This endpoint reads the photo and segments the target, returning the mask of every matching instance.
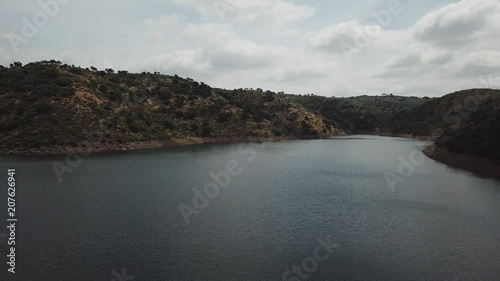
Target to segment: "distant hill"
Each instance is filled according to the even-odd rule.
[[[365,133],[372,134],[392,134],[392,128],[388,128],[388,123],[390,123],[396,115],[405,113],[433,99],[427,98],[396,96],[392,95],[374,96],[363,96],[344,98],[326,97],[310,95],[306,96],[290,96],[290,98],[310,110],[325,117],[330,122],[336,126],[351,134],[361,134]]]
[[[473,89],[456,92],[439,98],[428,98],[404,97],[391,95],[379,96],[364,96],[345,98],[330,98],[312,95],[302,96],[291,96],[291,99],[317,114],[323,115],[329,122],[351,134],[367,133],[372,134],[422,136],[431,138],[440,147],[456,153],[463,153],[492,159],[500,160],[500,90],[484,89]]]

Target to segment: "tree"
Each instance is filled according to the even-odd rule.
[[[114,69],[108,68],[104,70],[109,74],[112,74],[116,71],[112,70]]]
[[[90,69],[94,72],[98,71],[97,70],[97,68],[93,66],[91,66]]]
[[[22,63],[20,62],[15,62],[10,64],[10,68],[13,68],[22,67]]]
[[[61,61],[57,61],[57,60],[52,59],[48,62],[51,64],[57,65],[61,65],[63,63]]]

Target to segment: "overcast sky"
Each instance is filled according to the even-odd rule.
[[[18,0],[3,2],[0,20],[0,64],[7,65],[15,61],[27,62],[54,58],[69,64],[129,70],[134,72],[153,71],[190,77],[216,87],[231,88],[252,87],[297,94],[313,93],[328,96],[345,96],[388,93],[423,96],[440,96],[460,89],[490,86],[500,88],[500,0],[352,0],[348,1],[332,0],[152,0]]]

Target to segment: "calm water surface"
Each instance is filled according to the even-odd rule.
[[[17,272],[14,278],[6,273],[6,240],[0,241],[2,270],[0,280],[87,281],[133,280],[138,281],[200,280],[204,281],[281,280],[284,272],[306,260],[312,262],[314,250],[320,245],[318,239],[329,240],[339,245],[325,261],[309,264],[307,278],[290,273],[285,280],[358,280],[362,281],[391,280],[500,280],[500,182],[482,178],[446,166],[427,158],[411,175],[392,189],[383,175],[388,172],[398,174],[399,156],[406,158],[419,147],[414,141],[396,138],[359,136],[328,140],[296,141],[263,144],[229,144],[192,146],[163,150],[90,155],[59,183],[51,165],[55,161],[65,162],[65,157],[31,158],[0,157],[0,182],[5,189],[0,195],[0,202],[6,202],[6,169],[17,168]],[[203,187],[214,182],[209,173],[227,170],[228,163],[240,174],[230,177],[228,186],[210,199],[207,207],[190,216],[188,226],[179,209],[180,203],[193,207],[194,189],[203,191]],[[2,204],[2,220],[5,225],[6,204]],[[124,268],[129,279],[119,276]]]

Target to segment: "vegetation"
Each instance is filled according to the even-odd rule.
[[[360,133],[421,136],[429,137],[440,147],[456,153],[463,153],[487,158],[500,161],[500,91],[488,89],[472,89],[453,93],[436,99],[409,97],[403,97],[391,95],[375,96],[365,96],[346,98],[330,98],[315,96],[296,96],[291,98],[310,110],[326,117],[326,119],[337,127],[349,133]]]
[[[117,148],[128,143],[153,141],[166,142],[174,139],[195,138],[211,139],[232,138],[315,138],[358,133],[397,135],[431,136],[438,146],[454,152],[465,153],[500,160],[500,91],[484,89],[469,90],[453,93],[437,99],[389,95],[340,98],[309,95],[287,95],[259,89],[238,89],[232,90],[216,89],[192,79],[146,72],[134,74],[121,70],[116,71],[112,69],[99,70],[95,67],[83,68],[52,60],[30,63],[26,65],[16,62],[7,67],[0,66],[0,152],[19,152],[47,147],[75,147],[83,142]]]
[[[111,147],[133,142],[166,141],[185,138],[273,138],[277,137],[314,138],[343,134],[341,130],[334,127],[321,116],[314,114],[283,96],[260,90],[219,90],[187,78],[148,73],[136,74],[110,69],[101,72],[94,67],[85,69],[52,60],[26,64],[14,63],[8,68],[0,67],[0,131],[1,138],[0,151],[6,152],[57,146],[74,147],[83,141],[98,142]],[[103,135],[102,139],[94,136]]]
[[[392,128],[388,128],[387,124],[397,115],[415,108],[425,103],[431,99],[424,98],[397,96],[392,95],[374,96],[364,96],[345,98],[326,97],[313,95],[303,96],[291,96],[291,98],[308,109],[318,114],[325,116],[327,120],[339,128],[350,134],[356,134],[365,133],[369,134],[392,133]]]
[[[436,138],[436,143],[442,147],[454,152],[475,155],[496,160],[500,160],[500,91],[496,90],[482,89],[471,90],[459,92],[449,95],[440,103],[435,106],[439,108],[447,105],[447,110],[442,111],[444,123],[438,122],[444,128],[442,136]]]

